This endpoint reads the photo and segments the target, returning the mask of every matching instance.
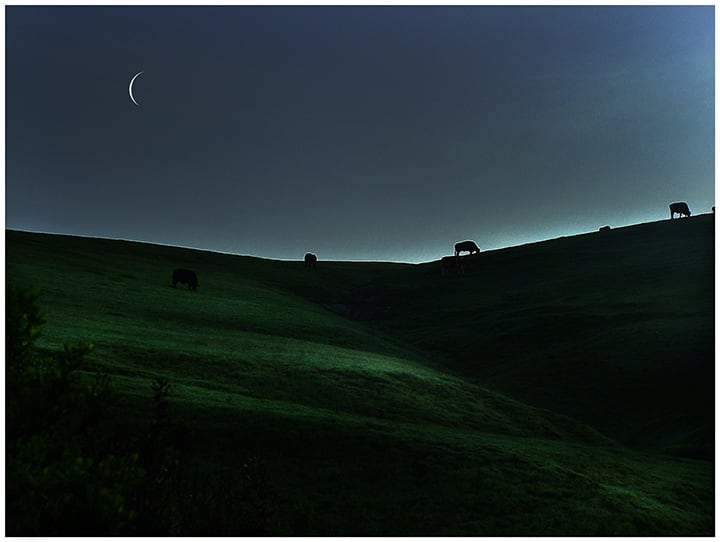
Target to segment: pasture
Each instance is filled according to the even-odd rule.
[[[315,269],[302,261],[276,261],[140,243],[6,231],[7,286],[37,289],[44,320],[37,346],[50,353],[69,341],[86,340],[94,344],[80,371],[89,382],[98,371],[107,374],[116,392],[109,428],[131,442],[146,431],[153,408],[153,382],[168,381],[167,413],[176,461],[172,506],[162,513],[155,535],[251,534],[336,536],[645,535],[712,535],[714,531],[714,219],[708,215],[648,224],[466,256],[463,276],[441,275],[439,261],[420,265],[319,261]],[[198,272],[198,291],[172,287],[172,269],[185,268]],[[8,535],[53,534],[35,524],[36,531],[7,513]],[[245,489],[250,479],[263,481],[252,498],[228,484],[248,469],[257,469],[238,483]],[[115,531],[88,534],[148,534],[148,526],[132,521]]]

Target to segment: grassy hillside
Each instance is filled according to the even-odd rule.
[[[553,247],[569,239],[481,255],[465,277],[440,277],[438,266],[322,262],[314,272],[299,262],[281,262],[127,242],[10,232],[6,234],[8,285],[38,288],[45,320],[39,345],[56,349],[68,340],[87,339],[95,344],[87,374],[96,366],[107,371],[120,395],[113,414],[118,431],[144,431],[152,404],[151,382],[161,377],[171,382],[169,414],[182,459],[177,515],[164,534],[233,534],[233,518],[212,516],[210,509],[227,481],[254,462],[261,464],[267,486],[268,535],[497,535],[710,534],[714,528],[712,463],[653,454],[619,445],[620,424],[594,421],[579,389],[555,404],[547,400],[559,387],[528,394],[528,388],[558,382],[531,368],[533,358],[516,346],[518,333],[543,320],[545,337],[568,325],[562,318],[568,308],[588,302],[580,296],[583,259],[576,253],[566,273],[579,284],[566,288],[562,304],[543,314],[548,291],[563,289],[548,267],[567,247]],[[586,360],[584,337],[567,332],[561,349],[558,338],[544,349],[567,363],[574,344],[576,358]],[[195,268],[200,278],[198,292],[172,288],[170,280],[173,267]],[[614,315],[628,312],[614,300],[601,306]],[[513,265],[536,268],[535,278],[519,269],[507,276]],[[708,398],[702,397],[690,412],[700,412]],[[638,406],[620,393],[619,405]],[[642,407],[625,417],[644,419]],[[594,258],[593,248],[585,248],[588,262]],[[703,267],[701,255],[689,268]],[[689,300],[682,314],[694,311]],[[601,305],[606,294],[594,292]],[[597,378],[584,364],[587,378]]]
[[[518,398],[572,416],[629,445],[683,455],[709,457],[713,456],[714,428],[714,216],[706,215],[688,219],[651,223],[483,253],[467,258],[469,269],[463,277],[441,277],[438,261],[416,267],[402,278],[379,277],[364,293],[372,302],[364,318],[405,343],[433,355],[449,369]],[[372,307],[378,303],[390,308],[383,315],[375,314]]]

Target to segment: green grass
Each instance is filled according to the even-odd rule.
[[[711,535],[714,531],[713,462],[689,457],[708,457],[708,439],[713,436],[712,334],[712,222],[706,216],[688,220],[644,225],[599,235],[578,236],[473,256],[473,266],[464,277],[441,277],[438,264],[412,265],[321,261],[314,272],[299,262],[282,262],[137,243],[12,232],[6,232],[7,284],[37,287],[47,323],[42,329],[41,346],[55,349],[70,340],[90,340],[96,345],[90,360],[110,373],[120,397],[116,412],[118,426],[142,430],[152,404],[150,382],[159,376],[171,381],[170,412],[173,425],[182,436],[189,478],[233,473],[245,456],[262,458],[274,496],[273,535]],[[171,288],[172,268],[189,267],[199,272],[199,292]]]

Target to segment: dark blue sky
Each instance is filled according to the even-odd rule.
[[[451,253],[455,241],[474,238],[482,250],[668,217],[668,202],[686,200],[697,215],[714,206],[714,7],[555,6],[367,7],[154,7],[144,6],[78,7],[6,6],[6,224],[8,228],[140,240],[293,260],[312,250],[322,259],[426,261]],[[127,95],[130,78],[142,70],[133,88],[139,107]]]

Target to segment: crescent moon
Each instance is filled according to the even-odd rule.
[[[129,94],[131,99],[136,106],[139,106],[138,102],[135,99],[133,95],[133,86],[135,79],[143,73],[145,72],[141,71],[140,71],[131,78],[129,85]]]

